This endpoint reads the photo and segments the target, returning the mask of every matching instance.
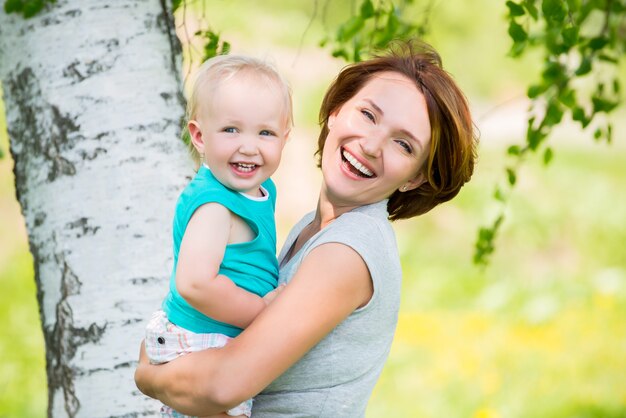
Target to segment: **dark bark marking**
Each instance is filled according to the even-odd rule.
[[[87,343],[97,343],[102,337],[106,329],[106,322],[102,327],[94,323],[85,328],[74,327],[73,314],[68,298],[72,295],[79,294],[82,284],[67,262],[63,253],[55,254],[56,265],[61,269],[61,281],[60,285],[61,297],[56,307],[54,326],[44,328],[44,334],[46,345],[46,353],[48,380],[49,404],[48,415],[52,416],[54,397],[55,391],[62,389],[65,403],[64,408],[69,417],[76,417],[80,408],[80,403],[75,393],[74,378],[82,372],[71,368],[70,364],[75,355],[78,348]],[[56,246],[56,237],[52,235],[53,246]]]
[[[136,278],[131,278],[130,281],[132,285],[143,285],[150,282],[159,282],[163,280],[163,278],[161,277],[140,277]]]
[[[176,33],[175,20],[173,11],[171,8],[171,1],[165,0],[160,0],[162,12],[157,19],[157,25],[166,35],[168,39],[171,53],[170,63],[171,67],[171,72],[177,81],[177,86],[182,86],[181,72],[182,72],[180,68],[182,52],[182,47]],[[179,107],[184,109],[186,105],[186,100],[180,87],[175,92]],[[183,114],[177,124],[180,130],[185,125],[185,116]]]
[[[62,112],[58,107],[53,104],[42,101],[43,96],[39,83],[33,71],[29,66],[14,74],[10,74],[7,78],[5,99],[7,106],[18,110],[10,113],[14,118],[8,122],[9,134],[11,141],[11,152],[15,162],[14,169],[18,199],[24,208],[25,203],[20,198],[26,191],[26,184],[27,174],[30,170],[38,171],[47,169],[47,176],[49,181],[53,181],[60,176],[76,174],[76,169],[73,162],[63,156],[65,152],[72,149],[79,140],[84,138],[79,134],[80,127],[71,116]]]
[[[114,57],[110,62],[105,62],[104,58],[87,62],[82,62],[75,60],[66,67],[63,71],[64,76],[72,79],[74,84],[79,83],[86,79],[91,77],[96,74],[110,70],[113,66],[118,57]],[[109,46],[114,44],[107,40],[107,51],[110,52],[112,48]]]
[[[98,147],[90,153],[85,150],[80,150],[79,152],[83,160],[91,161],[98,157],[101,154],[106,154],[108,151],[104,148]]]
[[[34,227],[38,227],[42,225],[46,218],[46,216],[45,212],[39,212],[35,214],[34,221]]]
[[[78,16],[82,15],[82,11],[79,9],[75,9],[65,12],[65,15],[73,18]]]
[[[75,236],[78,238],[87,235],[94,235],[101,228],[98,226],[93,226],[89,225],[89,218],[83,217],[75,221],[66,224],[65,227],[69,229],[79,229]]]

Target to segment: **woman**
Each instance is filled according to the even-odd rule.
[[[323,179],[316,211],[304,217],[292,230],[279,257],[281,269],[279,282],[288,284],[279,297],[240,335],[223,348],[190,354],[163,366],[149,366],[142,351],[135,382],[142,391],[187,414],[202,415],[219,413],[254,395],[253,417],[364,417],[367,402],[388,355],[396,325],[400,298],[401,270],[393,231],[388,221],[416,216],[455,196],[473,172],[476,142],[466,100],[449,75],[441,69],[439,55],[424,45],[420,50],[407,47],[388,55],[348,66],[342,70],[327,92],[320,111],[321,131],[317,144]]]

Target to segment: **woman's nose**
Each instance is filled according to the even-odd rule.
[[[381,156],[383,144],[384,144],[384,135],[380,132],[371,132],[360,140],[360,145],[362,149],[364,154],[368,156],[373,158],[377,158]]]

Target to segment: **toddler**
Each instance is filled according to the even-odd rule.
[[[146,331],[146,351],[152,363],[163,363],[190,352],[222,346],[248,326],[277,294],[278,265],[276,258],[275,206],[276,190],[270,177],[277,169],[292,123],[291,97],[288,85],[272,66],[257,59],[244,56],[228,55],[211,58],[199,69],[187,109],[191,153],[200,165],[196,175],[179,197],[173,223],[174,261],[169,290],[160,310],[153,314]],[[226,412],[229,416],[250,417],[252,403],[251,399]],[[162,417],[185,417],[164,405],[161,410]]]

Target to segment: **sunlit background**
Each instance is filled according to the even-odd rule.
[[[367,417],[470,417],[474,418],[519,417],[626,417],[626,155],[624,109],[617,113],[614,144],[594,143],[591,132],[581,132],[574,126],[559,127],[554,136],[555,160],[548,166],[532,159],[522,168],[491,265],[483,271],[471,263],[477,229],[492,220],[496,206],[491,196],[507,162],[504,151],[508,145],[522,142],[525,128],[525,91],[540,69],[539,57],[531,55],[520,61],[505,57],[510,45],[506,31],[504,1],[481,0],[431,1],[428,41],[440,51],[445,65],[469,97],[477,127],[481,132],[480,158],[474,178],[457,199],[422,217],[396,224],[404,271],[402,311],[391,355],[369,405]],[[314,207],[320,182],[313,155],[317,131],[317,113],[324,90],[344,63],[319,46],[319,41],[349,14],[350,2],[322,2],[294,0],[236,1],[221,0],[193,10],[232,44],[232,51],[272,59],[293,85],[295,126],[277,175],[279,242],[302,214]],[[15,195],[3,106],[0,100],[0,147],[6,156],[0,160],[0,417],[44,417],[46,413],[45,361],[33,273],[24,224]],[[189,17],[185,22],[192,33],[197,21]],[[411,11],[416,17],[425,12],[416,5]],[[626,69],[622,68],[622,78],[626,84]]]

